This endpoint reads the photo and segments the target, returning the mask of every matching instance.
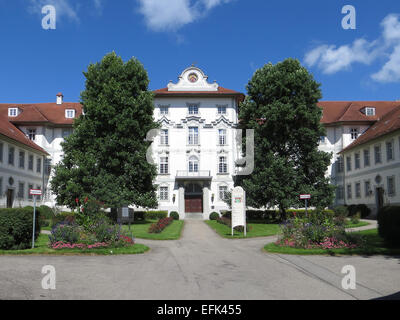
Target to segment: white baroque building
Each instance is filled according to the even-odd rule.
[[[210,212],[219,211],[229,208],[223,200],[227,192],[233,188],[233,176],[236,168],[235,161],[239,159],[239,151],[236,141],[236,129],[238,122],[238,104],[244,99],[244,95],[238,92],[220,87],[216,82],[209,83],[208,78],[199,68],[192,66],[183,71],[176,84],[170,82],[166,88],[155,91],[155,118],[161,125],[161,133],[153,144],[153,158],[158,167],[159,173],[155,183],[158,185],[159,209],[179,212],[181,219],[190,216],[196,216],[208,219]]]

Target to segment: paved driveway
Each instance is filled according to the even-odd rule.
[[[232,240],[219,238],[203,221],[187,221],[180,241],[154,241],[138,240],[152,248],[150,252],[141,255],[121,256],[28,256],[16,257],[4,256],[0,257],[0,299],[172,299],[310,299],[369,299],[391,295],[400,291],[400,257],[356,257],[294,256],[267,254],[261,251],[263,246],[275,238]],[[57,288],[51,291],[41,289],[41,268],[45,265],[53,265],[56,269]],[[344,290],[341,286],[342,279],[341,268],[346,265],[352,265],[356,268],[357,290]]]

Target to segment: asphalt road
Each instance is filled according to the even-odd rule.
[[[232,300],[241,299],[369,299],[386,297],[394,294],[398,299],[400,290],[400,257],[390,257],[376,256],[370,257],[350,256],[338,257],[316,256],[293,256],[262,253],[262,248],[266,243],[274,241],[274,237],[266,238],[235,240],[222,239],[202,221],[186,221],[182,238],[176,241],[157,241],[137,240],[151,247],[151,251],[145,254],[121,256],[0,256],[0,299],[145,299],[190,300],[203,299],[207,300],[222,299]],[[53,265],[56,271],[56,290],[43,290],[41,283],[44,276],[41,272],[43,265]],[[341,284],[344,276],[341,272],[344,265],[353,265],[356,271],[356,289],[344,290]]]

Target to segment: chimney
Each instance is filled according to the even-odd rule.
[[[58,93],[57,96],[57,97],[56,101],[57,105],[62,105],[63,103],[63,95],[62,93]]]

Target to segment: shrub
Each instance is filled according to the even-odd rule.
[[[379,210],[377,218],[378,222],[378,229],[379,235],[383,238],[385,242],[389,245],[400,246],[400,206],[386,206]]]
[[[56,225],[52,228],[51,233],[49,236],[50,243],[53,244],[59,242],[67,243],[72,244],[77,243],[80,239],[80,235],[82,231],[82,230],[78,225],[73,222],[61,222]]]
[[[175,220],[179,220],[180,216],[179,218],[179,213],[174,211],[170,213],[170,217],[171,217]]]
[[[149,228],[148,232],[151,233],[160,233],[168,226],[172,223],[174,219],[171,217],[167,217],[169,218],[164,218],[160,219],[157,223],[152,224]]]
[[[352,224],[358,224],[360,221],[360,214],[358,211],[358,213],[351,217],[350,220]]]
[[[45,205],[41,205],[39,208],[40,212],[40,214],[44,219],[48,220],[52,219],[55,215],[55,213],[52,208],[49,207]]]
[[[134,221],[141,221],[145,220],[145,212],[141,211],[134,211]]]
[[[358,204],[356,205],[352,205],[348,206],[348,214],[350,217],[355,215],[359,214],[361,218],[365,218],[369,216],[371,214],[371,210],[370,209],[367,205],[363,204]]]
[[[145,219],[148,220],[153,220],[167,218],[168,216],[168,211],[149,211],[145,213]]]
[[[73,212],[60,212],[60,213],[52,217],[50,226],[53,227],[62,222],[69,222],[71,223],[75,221],[75,213]]]
[[[217,212],[212,212],[209,217],[210,220],[216,220],[221,217],[220,216]]]
[[[33,216],[33,207],[25,207],[27,208],[5,209],[0,209],[0,249],[5,250],[14,250],[30,248],[32,240]],[[40,210],[36,210],[35,233],[35,240],[40,234]]]

